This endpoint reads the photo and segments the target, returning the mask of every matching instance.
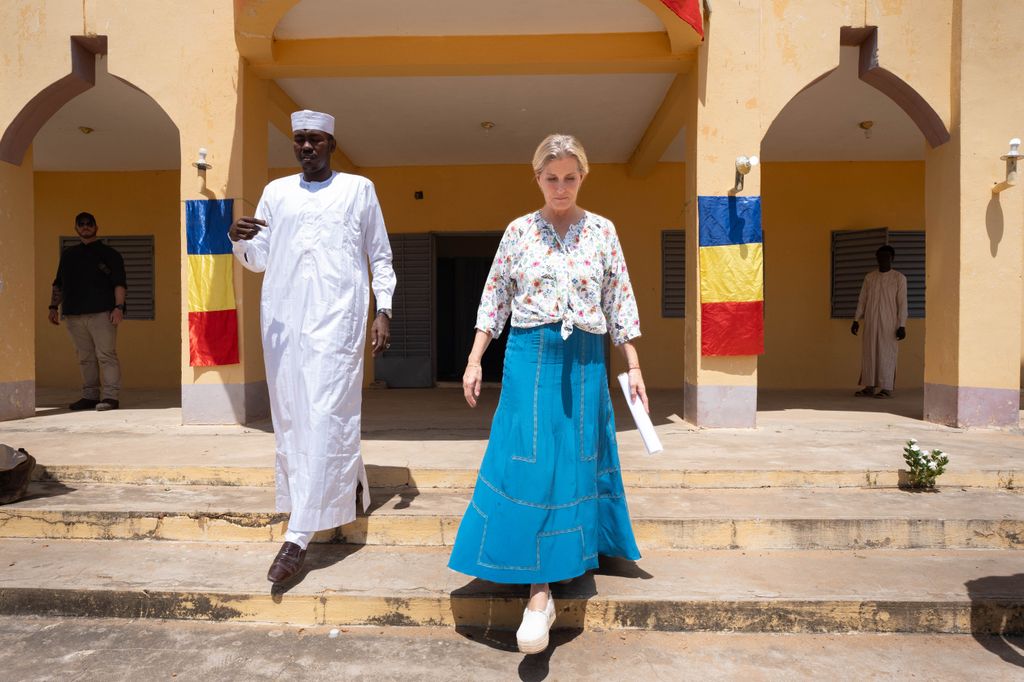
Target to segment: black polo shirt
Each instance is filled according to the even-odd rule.
[[[53,284],[61,289],[63,297],[62,309],[63,315],[76,315],[109,312],[115,306],[114,287],[119,286],[126,287],[126,276],[122,256],[113,248],[97,240],[88,244],[80,243],[64,250],[61,256],[56,276]]]

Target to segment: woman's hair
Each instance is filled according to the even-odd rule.
[[[575,158],[581,174],[587,174],[589,170],[588,160],[582,144],[572,135],[562,134],[552,134],[545,138],[537,148],[533,158],[533,167],[535,175],[539,176],[547,164],[553,160],[571,157]]]

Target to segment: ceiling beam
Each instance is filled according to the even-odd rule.
[[[277,83],[270,81],[268,85],[269,100],[268,115],[271,124],[290,140],[292,140],[291,113],[305,108],[298,105]],[[331,158],[332,169],[347,172],[357,172],[358,168],[338,146]]]
[[[673,55],[667,34],[660,32],[643,33],[432,37],[382,37],[279,40],[272,43],[273,58],[249,59],[255,73],[265,78],[474,76],[557,74],[653,73],[684,73],[690,70],[695,60],[695,50]]]
[[[670,9],[660,0],[637,0],[655,14],[661,21],[665,28],[669,38],[672,54],[683,54],[695,50],[701,43],[702,39],[697,32]]]
[[[273,60],[273,33],[278,23],[299,0],[236,0],[234,9],[236,42],[240,55],[251,63]]]
[[[686,76],[678,74],[672,83],[656,113],[627,164],[627,170],[630,176],[641,178],[645,177],[652,171],[683,126],[686,119],[686,106],[693,106],[693,102],[687,97]]]

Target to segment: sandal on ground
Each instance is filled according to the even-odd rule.
[[[892,391],[885,390],[883,389],[874,395],[875,398],[884,399],[888,399],[893,397]]]
[[[854,395],[858,397],[870,397],[875,396],[874,389],[870,387],[866,387],[854,393]]]

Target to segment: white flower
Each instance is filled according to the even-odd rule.
[[[911,445],[910,444],[910,449],[915,452],[920,452],[920,450],[919,446],[915,443]]]
[[[928,461],[928,468],[932,470],[934,470],[938,467],[934,461],[930,461],[929,463]]]
[[[921,453],[922,458],[927,459],[931,457],[931,451],[927,450],[926,450]]]

